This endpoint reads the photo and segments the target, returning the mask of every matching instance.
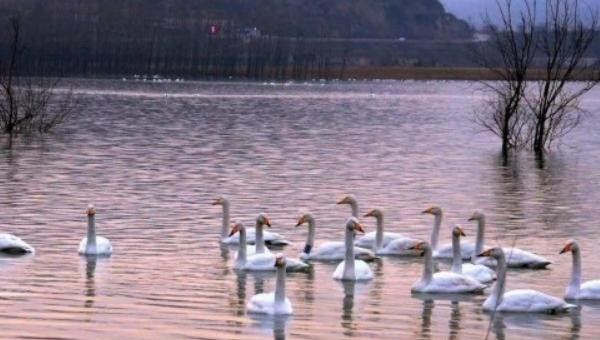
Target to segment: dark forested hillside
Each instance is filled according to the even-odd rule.
[[[256,76],[265,69],[274,70],[278,77],[290,77],[288,73],[299,72],[310,75],[306,68],[321,68],[349,63],[377,63],[381,57],[364,55],[352,59],[353,50],[357,48],[356,39],[377,39],[422,41],[464,39],[470,37],[471,32],[467,24],[446,13],[438,0],[118,0],[0,0],[0,24],[5,28],[9,17],[17,15],[21,18],[23,37],[28,52],[27,67],[37,72],[58,72],[88,75],[143,73],[156,72],[197,76],[217,76],[232,75]],[[0,48],[8,42],[7,30],[0,31]]]

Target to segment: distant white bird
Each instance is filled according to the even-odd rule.
[[[11,234],[5,233],[0,233],[0,253],[15,255],[20,255],[30,253],[34,253],[34,248],[25,242],[21,239]]]
[[[565,296],[566,299],[583,300],[596,300],[600,299],[600,280],[593,280],[582,283],[581,270],[581,257],[579,245],[574,241],[569,241],[560,252],[560,254],[568,252],[572,252],[572,271],[569,283],[566,289]]]
[[[346,249],[345,254],[345,259],[337,267],[333,274],[333,278],[337,280],[350,281],[362,281],[371,280],[374,276],[372,271],[366,262],[354,259],[354,233],[357,231],[364,233],[364,231],[361,225],[355,217],[352,217],[347,220],[345,227],[345,245]]]
[[[229,237],[230,217],[230,200],[225,196],[221,196],[212,203],[214,205],[218,205],[222,206],[223,212],[221,236],[220,242],[224,244],[239,244],[240,242],[238,233]],[[273,245],[288,245],[289,243],[284,237],[277,233],[263,231],[263,238],[266,244]],[[247,244],[253,244],[256,242],[256,232],[255,228],[246,228]]]
[[[363,216],[368,217],[375,217],[377,222],[377,227],[376,232],[372,232],[368,233],[357,241],[354,243],[360,246],[369,244],[377,255],[417,256],[421,256],[421,251],[415,251],[412,247],[417,240],[416,238],[405,237],[400,234],[391,232],[384,232],[383,221],[383,212],[379,209],[374,209]]]
[[[95,219],[95,215],[96,211],[93,205],[89,204],[86,210],[86,213],[88,217],[87,236],[82,239],[79,246],[79,254],[84,255],[92,255],[107,256],[111,254],[113,250],[110,241],[106,238],[96,235]]]
[[[481,293],[487,287],[476,280],[468,276],[448,271],[433,273],[433,250],[429,243],[424,241],[418,241],[413,247],[418,250],[423,250],[425,261],[422,277],[411,286],[411,291],[417,293],[432,293],[436,294],[443,293],[453,294],[458,293]]]
[[[308,224],[308,231],[307,238],[303,252],[298,256],[303,260],[332,261],[344,260],[346,248],[343,241],[327,241],[315,246],[315,237],[316,223],[312,213],[305,213],[297,221],[296,228],[304,224]],[[354,247],[354,252],[355,258],[368,261],[373,260],[376,258],[375,254],[369,250],[357,247]]]
[[[511,268],[520,268],[543,269],[552,263],[547,259],[534,253],[517,248],[511,247],[503,247],[504,254],[506,255],[507,261],[507,266]],[[472,257],[476,257],[483,250],[484,246],[485,220],[485,216],[482,212],[476,211],[468,221],[477,221],[478,225],[476,242],[471,254]],[[495,266],[496,264],[493,258],[488,257],[480,261],[476,262],[488,266]]]
[[[493,257],[497,263],[497,273],[498,277],[493,291],[483,303],[483,310],[487,312],[513,312],[536,313],[547,313],[554,314],[569,311],[567,310],[577,308],[576,305],[569,304],[561,299],[535,290],[527,289],[517,289],[505,293],[506,275],[507,265],[503,248],[497,247],[482,252],[477,256]]]
[[[276,268],[277,274],[275,293],[263,293],[255,295],[251,298],[246,307],[249,313],[265,314],[270,315],[289,315],[293,313],[292,304],[286,296],[285,290],[286,270],[286,259],[282,254],[278,254],[275,258],[274,267]]]

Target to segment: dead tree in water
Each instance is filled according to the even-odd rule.
[[[491,35],[490,42],[483,45],[483,49],[477,51],[476,60],[481,66],[489,70],[499,81],[484,82],[485,86],[493,92],[493,96],[487,104],[485,109],[476,113],[475,118],[477,123],[501,138],[502,142],[502,155],[506,160],[509,150],[519,148],[526,144],[527,137],[523,134],[527,133],[527,115],[524,110],[527,85],[527,76],[536,52],[535,36],[536,32],[535,1],[532,6],[528,1],[524,1],[525,9],[518,18],[514,18],[512,0],[505,0],[504,6],[497,0],[501,21],[501,27],[494,26],[490,18],[486,16],[486,23]]]
[[[29,77],[23,77],[19,75],[19,61],[24,51],[20,41],[22,34],[19,18],[14,17],[9,20],[9,36],[8,54],[5,61],[0,60],[0,131],[8,136],[11,141],[17,134],[38,133],[42,134],[48,132],[66,119],[73,109],[72,95],[70,91],[65,95],[64,99],[59,102],[54,101],[56,87],[58,83],[56,79]]]
[[[541,79],[537,84],[537,89],[528,96],[528,105],[531,113],[530,140],[530,146],[539,158],[548,147],[557,139],[565,135],[572,130],[581,122],[583,111],[579,105],[579,98],[593,88],[600,80],[598,62],[587,64],[586,54],[597,34],[598,24],[597,13],[592,11],[589,18],[582,18],[583,9],[579,6],[579,1],[547,0],[545,9],[546,21],[538,36],[538,46],[544,61]],[[592,79],[567,86],[568,83],[582,76],[592,77]]]

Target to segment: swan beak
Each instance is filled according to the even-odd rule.
[[[271,228],[271,224],[268,218],[265,218],[264,224],[268,227]]]
[[[374,211],[372,210],[370,211],[363,216],[366,217],[371,217],[375,216],[373,214]]]
[[[341,200],[336,203],[337,204],[345,204],[346,202],[346,198],[345,198]]]
[[[302,223],[303,225],[305,221],[304,220],[304,216],[303,216],[299,218],[295,226],[296,227],[298,227],[302,225]]]
[[[432,214],[432,208],[429,208],[421,212],[423,214]]]
[[[239,226],[235,224],[232,224],[231,229],[229,235],[230,238],[232,236],[240,230]]]
[[[217,199],[213,201],[212,204],[214,206],[222,204],[220,203],[222,202],[218,199]]]
[[[485,251],[484,251],[477,255],[477,257],[485,257],[492,256],[493,249],[489,249]]]
[[[474,217],[471,217],[467,220],[470,221],[468,222],[473,221],[477,219]]]
[[[460,237],[461,236],[466,236],[462,227],[459,227],[457,228],[459,232]]]
[[[365,233],[364,229],[360,223],[355,223],[354,227],[356,231],[360,232],[361,233]]]
[[[563,247],[563,249],[558,253],[561,254],[568,252],[572,250],[572,245],[573,244],[569,243]]]
[[[96,211],[95,212],[95,207],[93,205],[89,205],[86,210],[86,214],[89,216],[94,216]]]

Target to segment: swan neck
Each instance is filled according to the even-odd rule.
[[[377,216],[377,225],[376,232],[375,245],[374,249],[377,250],[381,249],[383,245],[383,236],[384,232],[383,221],[383,215],[379,215],[381,216]]]
[[[246,264],[247,256],[247,245],[246,232],[245,228],[241,228],[239,231],[239,247],[236,262],[237,266],[243,266]]]
[[[505,291],[506,277],[507,266],[506,261],[504,254],[496,258],[497,264],[497,279],[496,283],[494,287],[493,296],[495,297],[494,304],[494,309],[502,303],[502,299]]]
[[[255,242],[256,252],[257,254],[264,253],[265,251],[265,247],[263,233],[263,224],[257,219],[255,227]]]
[[[425,262],[424,269],[422,277],[422,280],[428,283],[432,280],[433,274],[433,263],[432,248],[430,247],[426,247],[424,251]]]
[[[485,231],[485,218],[481,218],[478,220],[477,229],[476,241],[475,245],[474,252],[471,256],[471,262],[474,263],[476,262],[477,255],[483,252],[484,243]]]
[[[455,233],[452,233],[452,251],[453,255],[452,260],[452,272],[459,274],[462,274],[462,258],[460,246],[460,236]]]
[[[95,220],[95,216],[93,215],[89,215],[91,216],[88,216],[87,239],[86,252],[95,252],[96,244],[96,235]]]
[[[308,233],[304,251],[305,254],[309,255],[314,245],[315,231],[316,228],[314,219],[309,219],[308,222]]]
[[[228,238],[229,227],[230,223],[230,209],[229,202],[225,202],[222,206],[223,214],[222,223],[221,238],[224,239]]]
[[[277,268],[276,288],[275,289],[275,303],[277,304],[284,303],[286,298],[285,293],[285,287],[286,283],[285,280],[286,270],[285,266],[281,266]]]
[[[569,282],[567,295],[576,295],[572,297],[574,297],[579,294],[580,290],[581,280],[581,258],[579,249],[572,249],[572,268],[571,277]]]
[[[442,216],[440,213],[439,215],[435,215],[434,220],[433,228],[431,236],[431,241],[430,243],[433,250],[437,249],[439,238],[440,227],[441,227]]]
[[[354,231],[346,227],[345,238],[345,249],[346,247],[345,253],[344,268],[343,279],[350,280],[355,280],[354,257]]]
[[[358,203],[355,201],[353,201],[350,203],[352,211],[352,216],[358,218]]]

